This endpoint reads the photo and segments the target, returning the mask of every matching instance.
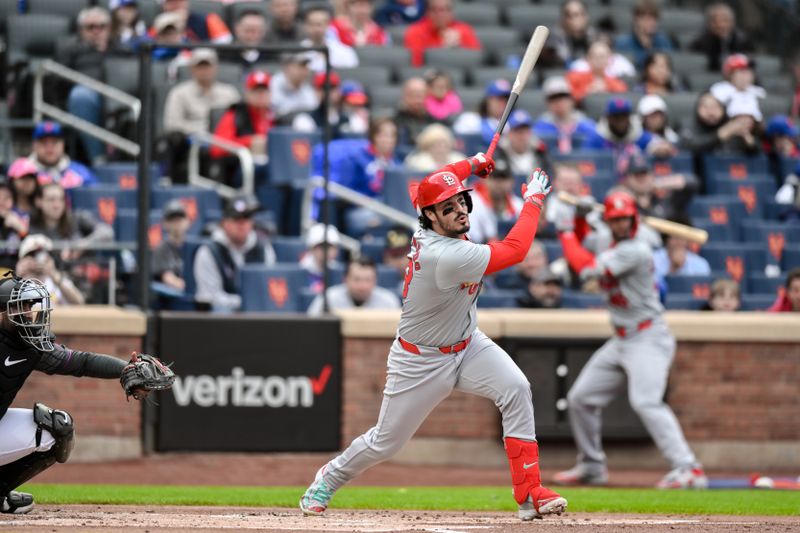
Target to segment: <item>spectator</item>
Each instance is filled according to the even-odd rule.
[[[247,70],[255,68],[257,64],[265,62],[272,58],[271,56],[256,49],[255,47],[265,44],[267,33],[267,21],[263,12],[256,9],[248,9],[239,13],[234,25],[234,39],[233,44],[250,47],[252,48],[239,52],[229,52],[224,55],[225,60],[232,60],[241,64]]]
[[[180,14],[173,12],[167,12],[156,15],[151,32],[155,44],[152,55],[154,60],[168,63],[168,76],[173,79],[177,74],[177,69],[189,63],[190,56],[186,53],[172,47],[190,42],[185,36],[185,23]]]
[[[80,11],[77,18],[78,30],[77,35],[68,39],[63,46],[59,46],[55,58],[56,62],[99,81],[105,81],[105,62],[107,58],[120,50],[111,41],[110,25],[111,17],[107,10],[101,7],[87,7]],[[67,94],[66,107],[67,111],[97,126],[103,126],[103,99],[99,93],[83,85],[72,85],[67,82],[58,82],[48,86],[54,88],[56,93],[51,101],[63,102],[63,95]],[[79,137],[87,159],[92,167],[105,162],[105,145],[101,140],[86,133],[80,132]]]
[[[511,85],[507,80],[499,79],[487,84],[485,95],[481,102],[477,113],[468,111],[461,114],[454,123],[453,128],[456,134],[480,134],[484,143],[489,144],[493,138],[496,128],[503,113],[511,92]]]
[[[736,281],[729,279],[717,279],[711,284],[709,300],[703,306],[700,310],[709,311],[734,312],[740,310],[741,304],[740,289],[739,285]]]
[[[659,157],[669,157],[677,154],[677,145],[679,141],[679,136],[669,125],[666,102],[659,96],[650,94],[643,97],[639,102],[638,107],[638,111],[644,130],[651,133],[653,137],[647,147],[649,153]]]
[[[409,255],[411,250],[412,234],[410,230],[403,226],[394,226],[387,231],[385,238],[385,244],[382,256],[382,263],[395,269],[399,274],[402,279],[406,274],[406,269],[409,263]]]
[[[340,76],[332,71],[330,81],[330,85],[328,115],[332,130],[331,133],[332,139],[340,139],[347,135],[365,135],[369,128],[369,117],[368,98],[363,88],[359,83],[349,80],[342,83]],[[311,114],[308,121],[303,115],[297,117],[291,124],[294,129],[300,131],[312,131],[324,127],[323,110],[323,95],[325,77],[325,73],[317,73],[313,79],[314,92],[320,105]]]
[[[671,59],[669,54],[664,52],[657,52],[647,56],[642,69],[641,83],[635,87],[634,91],[647,95],[657,95],[662,96],[677,92],[682,88],[674,74]]]
[[[270,15],[271,23],[266,38],[267,42],[274,44],[296,44],[301,40],[302,34],[298,20],[298,0],[272,0],[270,3]]]
[[[798,131],[789,118],[785,115],[774,115],[767,123],[764,135],[764,147],[767,154],[777,157],[784,158],[798,158],[800,154],[797,143]]]
[[[11,185],[5,181],[0,181],[0,239],[8,244],[0,249],[0,269],[13,269],[17,261],[17,248],[19,247],[20,241],[27,233],[28,229],[28,219],[16,211],[14,204],[14,192]]]
[[[341,83],[341,78],[337,73],[332,71],[330,75],[329,83],[328,104],[328,120],[331,126],[331,133],[332,139],[337,139],[341,138],[344,132],[342,128],[349,122],[342,112]],[[313,78],[313,85],[319,106],[311,115],[315,128],[323,128],[325,123],[323,107],[324,89],[326,73],[316,73]]]
[[[311,4],[303,13],[303,25],[306,38],[301,41],[301,46],[327,46],[331,68],[336,69],[357,67],[359,63],[358,57],[353,48],[342,43],[328,30],[331,20],[330,10],[323,4]],[[325,59],[323,54],[319,52],[312,52],[309,66],[313,72],[325,72]]]
[[[548,257],[546,249],[540,240],[534,240],[523,261],[517,264],[509,275],[497,279],[497,284],[499,288],[508,289],[517,289],[526,290],[536,277],[542,274],[548,270]]]
[[[427,110],[425,103],[427,91],[427,85],[424,79],[417,77],[411,77],[403,84],[401,100],[395,114],[394,120],[398,128],[399,144],[404,146],[413,145],[414,141],[425,127],[434,122]]]
[[[529,283],[525,294],[517,299],[517,307],[523,308],[546,309],[556,309],[562,307],[563,280],[548,268],[544,268],[533,277]]]
[[[652,172],[651,166],[644,154],[636,148],[632,149],[621,156],[618,163],[620,173],[623,177],[622,185],[634,198],[641,214],[656,216],[662,218],[672,218],[685,215],[686,209],[692,197],[698,188],[698,183],[692,174],[677,174],[655,177]]]
[[[673,235],[663,235],[664,247],[653,252],[654,274],[656,281],[663,280],[665,276],[706,276],[711,274],[711,269],[709,264],[706,260],[689,249],[689,243],[685,238]],[[684,224],[691,225],[686,217],[678,217],[673,221]]]
[[[344,0],[345,7],[344,14],[334,19],[331,26],[342,43],[352,47],[375,46],[386,46],[391,44],[391,40],[387,32],[373,20],[373,0]]]
[[[545,217],[552,225],[563,219],[573,220],[578,216],[584,219],[593,209],[594,199],[590,193],[590,189],[584,181],[581,172],[575,164],[569,163],[558,163],[554,165],[553,182],[553,189],[555,194],[548,195],[546,202]],[[580,206],[575,206],[560,199],[558,193],[562,191],[582,200]]]
[[[788,272],[785,285],[783,289],[774,303],[768,310],[770,312],[800,312],[800,268],[795,268]]]
[[[422,131],[417,138],[416,145],[417,149],[406,157],[404,164],[407,169],[419,171],[426,173],[433,172],[446,165],[467,158],[464,154],[455,150],[455,139],[451,131],[446,126],[439,124],[431,124]]]
[[[226,108],[240,101],[239,91],[233,86],[217,80],[218,66],[218,57],[214,50],[207,48],[195,48],[191,54],[191,78],[174,86],[167,95],[164,107],[164,124],[165,138],[161,148],[167,160],[168,175],[176,182],[185,182],[187,178],[186,162],[189,148],[188,136],[194,133],[208,132],[210,116],[212,109]]]
[[[145,23],[140,17],[138,6],[138,0],[109,0],[108,7],[111,14],[111,20],[110,37],[111,43],[133,49],[137,48],[140,42],[147,39],[147,28]]]
[[[635,64],[638,69],[642,68],[648,55],[657,52],[671,52],[673,48],[671,39],[663,32],[659,31],[660,8],[656,0],[638,0],[633,8],[633,24],[631,33],[618,36],[614,44],[614,49],[623,54],[633,54]]]
[[[746,55],[736,54],[727,58],[723,66],[723,72],[725,80],[713,84],[709,90],[713,96],[725,106],[728,116],[732,116],[734,107],[738,109],[746,108],[751,109],[755,108],[760,116],[760,107],[759,100],[766,97],[766,92],[762,87],[755,85],[755,77],[752,63]]]
[[[377,269],[373,260],[368,257],[362,257],[349,261],[346,267],[343,284],[332,286],[326,290],[329,310],[334,311],[357,308],[362,309],[399,309],[400,304],[397,296],[389,290],[377,286]],[[323,312],[323,298],[320,293],[312,302],[308,310],[309,316],[320,316]]]
[[[324,262],[327,261],[329,271],[339,266],[337,259],[339,254],[340,235],[336,227],[331,225],[326,226],[322,223],[318,223],[309,228],[306,238],[306,251],[299,263],[300,267],[308,274],[308,287],[316,294],[321,294],[324,283]]]
[[[800,164],[797,164],[793,172],[786,176],[784,183],[778,190],[775,196],[775,201],[783,207],[785,211],[782,218],[793,220],[800,218]]]
[[[35,234],[25,238],[20,245],[19,252],[19,260],[16,264],[15,272],[17,276],[38,279],[45,285],[51,297],[51,301],[54,306],[81,305],[85,303],[84,297],[66,273],[58,269],[51,253],[53,246],[52,240],[43,235]]]
[[[595,42],[599,42],[608,46],[610,53],[605,69],[605,74],[613,78],[634,78],[637,74],[637,69],[629,59],[624,55],[613,51],[612,46],[612,41],[609,34],[605,33],[601,33]],[[568,71],[583,72],[589,72],[593,69],[587,60],[588,50],[587,54],[573,61],[568,67]]]
[[[343,133],[354,135],[367,135],[370,123],[369,100],[364,88],[359,82],[352,80],[346,80],[342,83],[341,92],[342,97],[341,104],[341,108],[342,114],[346,121],[340,128]]]
[[[175,13],[179,16],[183,26],[184,38],[190,42],[209,42],[219,44],[231,43],[234,38],[224,21],[215,13],[194,12],[190,10],[190,0],[160,0],[162,13]]]
[[[631,102],[625,98],[615,97],[608,100],[605,115],[597,125],[595,134],[584,142],[583,148],[603,150],[611,150],[616,158],[635,147],[645,152],[652,138],[652,134],[644,130],[638,116],[631,116]]]
[[[30,219],[29,234],[42,234],[55,241],[62,240],[73,241],[77,250],[88,244],[100,244],[114,241],[114,232],[112,227],[106,223],[97,221],[90,213],[83,211],[72,212],[67,203],[64,189],[59,183],[48,183],[41,186],[41,196],[35,199],[36,208]],[[75,257],[75,252],[62,253],[62,259],[66,259],[70,256]]]
[[[424,52],[430,48],[458,48],[479,50],[482,46],[471,26],[454,18],[452,0],[428,0],[425,15],[421,20],[410,25],[405,34],[405,46],[410,50],[412,65],[421,67],[424,63]]]
[[[214,134],[224,139],[237,143],[250,149],[257,161],[266,162],[267,134],[274,124],[273,114],[271,109],[270,76],[266,71],[252,71],[246,78],[244,100],[231,106],[221,117],[215,130]],[[210,152],[211,156],[218,159],[229,155],[226,151],[217,147],[211,147]]]
[[[555,76],[547,79],[543,86],[543,91],[546,101],[547,111],[536,120],[533,125],[533,134],[544,140],[555,140],[554,144],[558,153],[570,153],[573,149],[575,143],[579,146],[584,139],[594,136],[596,125],[594,121],[588,118],[580,111],[575,109],[575,102],[572,96],[569,85],[565,78],[560,76]]]
[[[588,94],[601,93],[615,93],[627,91],[627,85],[619,79],[611,76],[606,73],[611,55],[611,48],[602,41],[597,41],[590,46],[585,59],[589,65],[589,71],[580,71],[572,70],[566,74],[566,78],[570,86],[572,94],[575,100],[580,101]]]
[[[425,14],[425,0],[385,0],[383,5],[377,11],[375,15],[376,22],[382,26],[411,24],[420,20]]]
[[[706,7],[706,28],[688,45],[691,51],[707,55],[708,60],[707,67],[709,71],[719,71],[725,59],[731,54],[750,53],[754,51],[753,45],[745,34],[736,27],[735,15],[731,7],[723,2],[717,2]]]
[[[282,61],[282,69],[272,79],[270,83],[271,103],[271,108],[277,120],[290,124],[294,116],[299,113],[315,111],[319,104],[316,93],[311,85],[309,65],[311,58],[309,54],[303,53],[283,54]]]
[[[500,144],[509,163],[511,175],[527,175],[533,168],[546,168],[548,165],[546,157],[546,146],[537,138],[533,134],[532,130],[533,120],[529,113],[523,109],[515,109],[508,118],[507,134]]]
[[[743,119],[737,119],[728,121],[725,108],[709,91],[699,96],[696,104],[693,124],[685,127],[681,132],[679,145],[682,149],[691,151],[698,158],[704,154],[720,150],[733,136],[745,134],[749,124]]]
[[[582,0],[568,0],[561,4],[561,16],[559,25],[554,27],[549,36],[539,61],[545,67],[569,67],[572,62],[585,56],[591,43],[597,39],[597,30],[590,24],[590,17],[586,6]]]
[[[152,275],[154,279],[177,291],[184,291],[186,287],[184,276],[183,248],[186,236],[191,224],[181,200],[176,199],[169,202],[163,209],[162,222],[166,237],[152,252]]]
[[[470,217],[470,229],[468,235],[471,241],[479,243],[485,243],[498,239],[498,225],[500,221],[511,222],[515,221],[519,215],[524,204],[523,199],[513,193],[515,182],[508,159],[498,153],[495,162],[495,171],[485,179],[477,180],[473,186],[472,199],[473,207]]]
[[[11,181],[12,188],[15,206],[15,210],[24,220],[27,226],[30,216],[35,207],[34,202],[34,198],[38,197],[40,193],[40,188],[37,177],[38,169],[31,159],[25,158],[17,158],[8,170],[7,174]]]
[[[741,125],[741,129],[732,135],[723,147],[726,151],[750,155],[760,152],[762,145],[761,140],[761,136],[763,129],[761,124],[763,117],[760,110],[755,102],[750,100],[742,100],[732,103],[728,108],[728,113],[732,122],[735,121]]]
[[[425,99],[425,106],[428,114],[437,120],[448,122],[464,109],[460,98],[454,88],[452,80],[449,74],[445,70],[434,69],[426,74],[427,88],[427,95]]]
[[[56,182],[66,189],[97,184],[97,177],[85,166],[71,159],[65,152],[64,132],[62,127],[58,122],[44,121],[37,124],[33,130],[32,139],[33,153],[28,157],[38,168],[38,182],[43,183]]]
[[[261,239],[254,229],[253,215],[259,210],[258,202],[250,196],[242,195],[228,200],[219,227],[214,230],[209,243],[200,246],[194,258],[193,269],[197,287],[195,299],[203,307],[214,311],[229,312],[239,310],[242,304],[238,279],[238,271],[245,264],[263,264],[270,265],[275,262],[275,253],[270,243]]]

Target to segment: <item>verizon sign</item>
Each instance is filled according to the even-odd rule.
[[[159,355],[172,362],[177,377],[172,389],[159,394],[156,439],[158,451],[330,451],[339,449],[341,392],[341,377],[339,321],[334,319],[287,318],[275,315],[235,315],[223,316],[200,313],[165,313],[160,316]]]

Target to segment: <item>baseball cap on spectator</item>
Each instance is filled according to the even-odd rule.
[[[655,112],[667,113],[667,106],[665,101],[659,95],[646,95],[639,101],[638,110],[639,115],[643,116],[648,116]]]
[[[485,94],[486,96],[501,97],[508,97],[511,92],[511,85],[507,80],[503,79],[497,79],[487,84]]]
[[[322,223],[317,223],[309,229],[306,239],[306,247],[309,249],[313,248],[325,242],[326,225]],[[329,245],[336,246],[340,245],[340,235],[337,228],[332,225],[327,225],[327,241]]]
[[[64,134],[63,129],[60,123],[52,121],[42,121],[37,124],[34,129],[32,135],[32,140],[38,140],[47,137],[63,137]]]
[[[51,251],[53,247],[52,240],[43,234],[33,234],[24,238],[20,244],[18,252],[18,257],[23,258],[33,253],[40,251]]]
[[[754,67],[753,61],[743,54],[731,54],[725,61],[723,65],[723,73],[726,77],[735,70],[742,69],[749,69]]]
[[[754,99],[741,98],[735,99],[728,105],[727,110],[728,116],[732,118],[740,116],[752,116],[756,121],[761,122],[763,118],[763,116],[759,108],[758,102]]]
[[[109,11],[113,11],[121,7],[133,5],[137,5],[139,0],[109,0],[108,7]]]
[[[181,31],[183,27],[183,23],[180,15],[176,12],[166,12],[158,15],[155,19],[153,25],[156,34],[159,34],[170,28]]]
[[[630,100],[623,98],[611,98],[608,102],[606,108],[606,115],[614,115],[631,114],[632,108]]]
[[[384,252],[393,257],[398,257],[407,255],[409,253],[411,246],[411,233],[407,228],[400,226],[395,226],[388,230],[385,237],[386,243],[384,248]]]
[[[784,136],[793,137],[797,137],[798,131],[789,118],[785,115],[775,115],[768,121],[765,133],[766,137]]]
[[[325,76],[325,72],[321,72],[314,75],[313,81],[314,87],[321,90],[324,86]],[[341,79],[339,75],[335,72],[331,72],[330,75],[329,84],[331,88],[337,87],[341,85]]]
[[[218,56],[215,50],[208,48],[197,48],[192,51],[191,56],[190,63],[193,67],[203,62],[214,65],[218,63]]]
[[[296,53],[285,53],[280,56],[281,62],[285,64],[288,63],[307,64],[311,61],[311,57],[309,53],[305,52],[298,52]]]
[[[356,81],[350,80],[346,80],[342,82],[341,91],[343,101],[352,105],[366,105],[368,101],[368,98],[362,85]]]
[[[169,220],[177,218],[185,218],[188,216],[184,204],[178,199],[173,199],[165,205],[162,214],[164,220]]]
[[[508,125],[510,129],[513,129],[521,127],[526,127],[530,128],[533,124],[533,120],[530,114],[526,111],[522,109],[517,109],[511,113],[508,119]]]
[[[564,280],[549,268],[543,268],[533,277],[533,281],[537,283],[555,283],[559,285],[559,286],[563,286]]]
[[[38,173],[38,168],[29,158],[18,158],[11,165],[7,172],[8,177],[12,179],[20,178],[25,176],[32,175],[35,177]]]
[[[226,202],[223,217],[237,219],[251,218],[256,212],[260,210],[260,205],[256,199],[250,195],[243,194],[233,197]]]
[[[621,174],[625,175],[630,174],[639,174],[651,171],[648,159],[640,150],[636,149],[627,154],[622,155],[618,164],[618,168]]]
[[[246,77],[245,86],[248,90],[261,86],[265,87],[269,87],[271,77],[268,72],[259,70],[255,70],[250,72]]]
[[[562,76],[553,76],[546,80],[543,85],[543,93],[547,99],[561,96],[571,96],[572,94],[567,80]]]

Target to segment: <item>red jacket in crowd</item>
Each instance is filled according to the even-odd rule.
[[[441,32],[436,28],[428,17],[424,17],[423,19],[409,26],[405,34],[405,46],[410,50],[412,57],[412,65],[421,67],[424,63],[424,53],[426,49],[442,47],[443,43],[443,37]],[[471,49],[481,49],[481,44],[472,27],[465,23],[458,21],[453,21],[448,27],[448,29],[454,29],[458,31],[460,35],[460,48]]]

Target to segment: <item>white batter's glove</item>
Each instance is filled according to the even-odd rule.
[[[552,188],[549,177],[545,171],[537,167],[531,174],[528,183],[522,185],[522,195],[525,200],[532,203],[542,209],[545,197],[549,194]]]

